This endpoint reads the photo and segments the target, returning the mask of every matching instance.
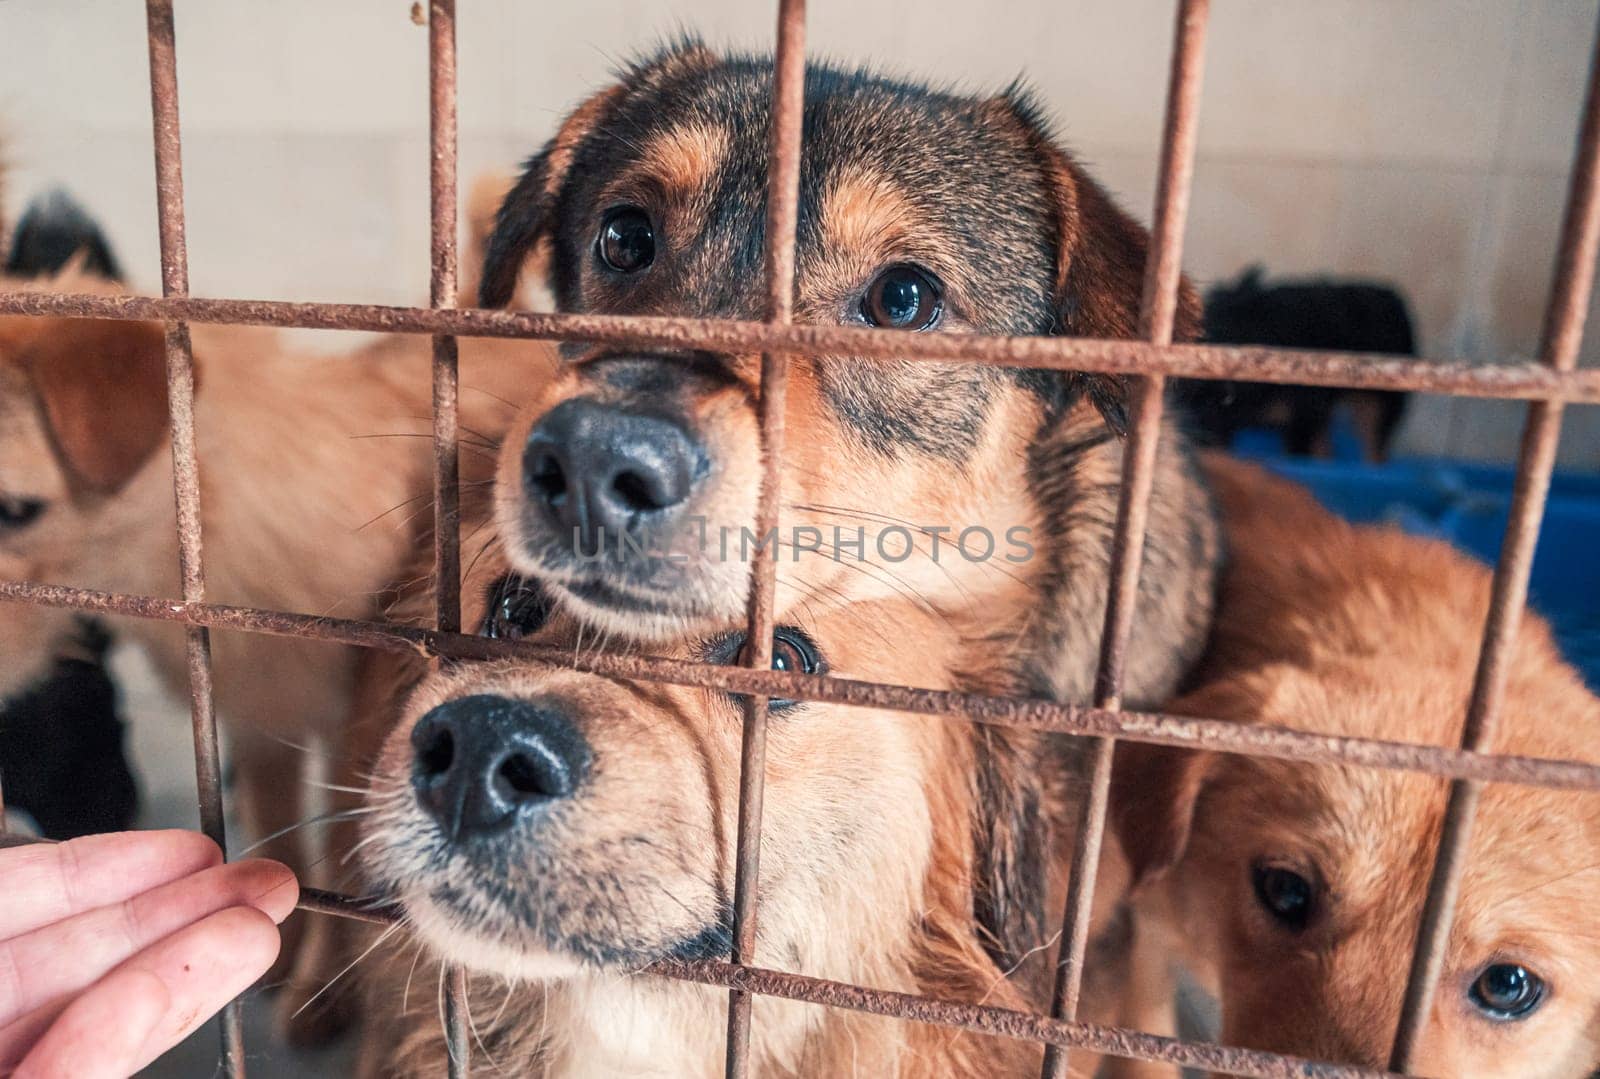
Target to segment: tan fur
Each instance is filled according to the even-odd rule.
[[[1130,747],[1118,754],[1117,815],[1129,853],[1199,963],[1220,985],[1226,1042],[1378,1067],[1386,1064],[1445,803],[1446,782],[1413,774]],[[1385,529],[1352,527],[1320,508],[1305,491],[1246,466],[1217,461],[1211,470],[1233,552],[1204,686],[1174,706],[1174,711],[1339,735],[1452,745],[1460,738],[1490,592],[1490,571],[1446,545]],[[1483,793],[1440,988],[1414,1064],[1419,1074],[1472,1077],[1582,1077],[1600,1060],[1600,919],[1593,902],[1600,860],[1600,796],[1494,784]],[[1600,704],[1558,654],[1544,620],[1528,612],[1517,632],[1495,752],[1595,761]],[[1273,922],[1253,897],[1251,866],[1262,859],[1326,880],[1325,914],[1297,934]],[[1484,967],[1495,962],[1519,962],[1549,983],[1547,1001],[1522,1020],[1493,1022],[1470,1004],[1467,991]]]
[[[643,177],[663,187],[669,201],[698,199],[703,196],[705,187],[714,177],[727,150],[726,137],[720,129],[691,122],[672,127],[652,137],[645,147],[641,170]]]
[[[485,880],[478,872],[428,855],[430,824],[410,796],[411,728],[432,706],[484,692],[562,708],[575,718],[599,762],[554,835],[542,832],[537,857],[555,860],[540,871],[507,848],[506,886],[542,904],[557,931],[649,943],[693,934],[731,893],[740,741],[737,705],[722,693],[609,679],[525,662],[472,665],[430,675],[415,657],[374,656],[363,679],[366,708],[395,724],[378,759],[362,851],[372,880],[388,886],[408,909],[407,930],[360,964],[368,1000],[363,1075],[434,1075],[444,1059],[433,990],[441,961],[463,962],[476,972],[471,989],[476,1075],[721,1075],[726,992],[639,975],[584,959],[540,940],[497,908],[474,901],[471,914],[433,899],[434,883]],[[1033,746],[1032,736],[977,728],[965,722],[811,703],[772,718],[767,761],[759,965],[944,999],[1036,1010],[1045,1006],[1054,923],[1030,942],[1040,953],[1026,971],[1007,979],[990,955],[974,911],[984,805],[978,763],[1000,741]],[[771,999],[757,1000],[754,1021],[755,1074],[771,1076],[1032,1076],[1040,1064],[1035,1046]],[[821,648],[834,675],[943,688],[1000,689],[984,645],[904,600],[808,606],[799,623]],[[1041,814],[1070,821],[1075,800],[1064,758],[1047,751],[1004,782],[1041,791]],[[1097,951],[1085,995],[1085,1017],[1111,1023],[1121,1017],[1119,954]],[[1103,869],[1095,925],[1108,925],[1129,879],[1113,844]],[[1071,835],[1063,829],[1046,870],[1050,924],[1061,907]],[[466,582],[469,623],[483,619],[485,583],[504,568],[491,554]],[[559,612],[534,641],[588,648],[578,623]],[[655,651],[687,658],[703,656],[700,644],[681,642]],[[1093,1074],[1095,1058],[1074,1054],[1074,1075]]]
[[[820,226],[828,250],[859,257],[867,272],[882,264],[886,257],[901,255],[905,248],[909,223],[915,219],[915,211],[903,190],[888,177],[865,168],[859,168],[836,179],[821,201]],[[945,265],[933,265],[934,270],[945,271]]]
[[[316,356],[290,351],[269,331],[195,326],[192,333],[199,381],[196,412],[207,601],[359,619],[379,614],[431,511],[428,339],[386,339],[347,356]],[[163,336],[158,325],[87,321],[0,318],[0,495],[45,499],[48,507],[34,524],[0,534],[0,569],[16,579],[154,596],[180,595],[171,462],[167,444]],[[265,837],[302,821],[311,789],[300,779],[312,742],[335,740],[350,707],[356,650],[312,642],[220,631],[212,633],[217,707],[233,739],[237,799],[248,839]],[[495,438],[521,388],[548,376],[550,360],[545,346],[462,342],[463,473],[479,484]],[[8,603],[0,620],[0,690],[18,689],[45,669],[70,625],[70,612]],[[168,685],[182,694],[187,683],[182,626],[139,619],[114,619],[115,632],[146,646]],[[315,863],[300,834],[276,843],[270,852],[305,870]],[[114,286],[68,277],[30,287],[113,293]]]
[[[975,365],[796,355],[788,359],[780,518],[783,553],[776,605],[784,612],[819,601],[907,599],[982,636],[1003,628],[1012,645],[1004,660],[1030,691],[1082,703],[1091,698],[1123,455],[1116,378],[1069,376],[1049,388]],[[738,540],[755,518],[764,457],[755,419],[761,362],[759,354],[701,354],[718,377],[694,378],[692,354],[572,344],[561,375],[528,407],[505,441],[495,515],[513,567],[546,583],[600,632],[638,640],[668,640],[727,624],[744,611],[751,562]],[[694,108],[698,90],[673,83],[687,72],[712,73],[723,61],[693,44],[670,49],[580,105],[508,196],[489,255],[489,297],[498,299],[530,250],[571,260],[550,277],[567,283],[574,309],[590,313],[761,318],[763,301],[736,266],[741,235],[722,236],[714,226],[745,203],[727,190],[743,180],[740,131],[712,109]],[[938,207],[951,182],[936,170],[894,173],[869,157],[854,162],[847,134],[804,169],[823,189],[805,192],[795,278],[794,321],[803,325],[862,325],[863,292],[880,272],[899,263],[922,267],[942,281],[940,334],[992,333],[1007,325],[984,286],[1018,266],[1047,268],[1051,333],[1125,338],[1137,335],[1147,237],[1011,96],[972,104],[997,162],[1015,164],[1034,239],[1053,240],[1047,253],[1016,251],[990,265],[976,259]],[[554,409],[573,401],[673,417],[704,451],[707,470],[671,513],[705,524],[705,532],[664,523],[660,543],[688,568],[669,575],[645,558],[612,575],[569,557],[571,544],[524,484],[522,452],[528,435]],[[1207,494],[1171,424],[1163,435],[1124,700],[1150,707],[1169,697],[1200,650],[1211,607],[1217,544]],[[650,270],[625,280],[605,271],[582,236],[618,204],[647,209],[659,247]],[[612,133],[606,123],[630,98],[677,85],[659,117],[627,120],[638,131]],[[1173,334],[1183,340],[1198,333],[1198,302],[1186,281],[1179,287]],[[968,528],[993,536],[1000,550],[989,559],[963,557],[955,541]],[[608,372],[629,364],[661,371],[643,392],[608,380]],[[582,185],[567,182],[577,147],[595,221],[572,208]],[[838,552],[831,540],[867,533],[865,555]],[[897,528],[890,549],[913,546],[901,561],[873,541]],[[629,146],[609,173],[606,146]],[[938,130],[895,136],[937,143]],[[822,541],[820,551],[801,547],[799,531]],[[1006,544],[1013,532],[1027,537],[1027,552]]]

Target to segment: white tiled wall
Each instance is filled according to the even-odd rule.
[[[1186,266],[1204,284],[1261,261],[1273,272],[1363,274],[1397,281],[1411,296],[1427,353],[1481,359],[1532,354],[1537,341],[1597,0],[1215,0]],[[411,21],[409,0],[177,0],[193,289],[199,294],[413,303],[425,295],[427,276],[426,33]],[[998,87],[1023,73],[1053,110],[1065,138],[1136,213],[1149,213],[1170,37],[1171,0],[961,0],[812,0],[811,51],[970,87]],[[12,169],[11,212],[39,188],[64,182],[104,220],[138,285],[154,287],[157,267],[143,16],[139,0],[0,0],[0,131]],[[601,84],[616,61],[683,27],[700,31],[714,43],[761,48],[771,37],[771,5],[750,0],[459,0],[462,175],[511,166],[549,134],[564,111]],[[1414,450],[1502,458],[1515,447],[1518,405],[1419,399],[1402,438]],[[1600,467],[1600,417],[1574,409],[1562,451],[1567,466]]]

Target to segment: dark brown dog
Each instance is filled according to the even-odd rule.
[[[1113,801],[1123,842],[1153,906],[1166,906],[1182,953],[1219,988],[1225,1042],[1374,1067],[1387,1062],[1449,786],[1438,778],[1352,766],[1328,766],[1130,745],[1119,748]],[[1329,734],[1438,745],[1459,743],[1490,593],[1490,571],[1441,542],[1346,524],[1322,508],[1302,489],[1245,465],[1220,465],[1212,472],[1233,558],[1222,591],[1215,642],[1202,668],[1205,683],[1170,710]],[[1490,783],[1482,795],[1438,992],[1413,1061],[1417,1074],[1448,1077],[1580,1079],[1600,1062],[1600,919],[1593,902],[1600,873],[1600,795]],[[1559,655],[1544,621],[1529,611],[1518,627],[1495,752],[1594,761],[1600,732],[1600,703]]]
[[[1125,424],[1124,386],[1118,378],[944,363],[880,362],[836,355],[792,364],[786,411],[778,605],[908,597],[973,638],[1004,632],[1016,642],[1003,661],[1022,667],[1027,690],[1074,701],[1089,697],[1103,611]],[[794,317],[804,323],[951,333],[1129,337],[1135,334],[1147,237],[1052,139],[1035,106],[1019,91],[967,98],[857,71],[812,65],[807,74]],[[512,564],[608,633],[659,640],[708,631],[743,614],[761,462],[755,416],[759,356],[569,346],[565,374],[526,411],[501,457],[498,520]],[[763,229],[772,67],[766,58],[720,57],[689,41],[635,65],[573,112],[505,199],[486,259],[480,299],[491,307],[511,298],[525,260],[541,268],[563,311],[760,318],[764,312]],[[1199,650],[1209,615],[1217,543],[1210,504],[1180,437],[1168,428],[1162,438],[1126,699],[1149,704],[1168,697]],[[1180,339],[1196,334],[1197,304],[1185,285],[1177,322]]]

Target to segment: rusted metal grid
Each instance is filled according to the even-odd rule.
[[[1479,791],[1488,781],[1600,792],[1600,766],[1487,753],[1495,732],[1566,402],[1600,403],[1600,372],[1575,369],[1600,238],[1600,33],[1595,46],[1538,364],[1490,365],[1260,348],[1173,345],[1171,339],[1192,170],[1209,0],[1178,0],[1157,197],[1137,341],[903,335],[892,331],[794,325],[791,316],[803,84],[804,0],[779,0],[768,210],[768,306],[765,322],[456,310],[456,69],[454,0],[429,3],[432,267],[429,309],[189,298],[172,0],[147,0],[163,298],[0,293],[0,313],[165,320],[182,601],[0,580],[0,599],[177,622],[186,625],[201,823],[220,844],[224,839],[208,631],[219,627],[465,660],[515,657],[559,662],[603,674],[725,690],[747,695],[737,838],[733,961],[660,962],[651,973],[730,989],[727,1074],[747,1072],[751,997],[762,994],[1033,1041],[1046,1046],[1045,1076],[1065,1075],[1068,1051],[1084,1050],[1251,1076],[1356,1076],[1388,1073],[1099,1026],[1075,1020],[1094,870],[1103,833],[1112,748],[1117,738],[1323,763],[1339,762],[1449,777],[1452,791],[1389,1067],[1405,1073],[1436,986]],[[1123,373],[1137,375],[1093,708],[1020,698],[937,691],[769,670],[774,565],[763,547],[752,569],[747,666],[730,668],[637,655],[584,655],[460,633],[456,336],[573,340],[763,352],[760,411],[765,467],[756,534],[775,527],[787,354],[850,354],[871,360],[936,360]],[[1121,710],[1121,684],[1162,410],[1162,385],[1168,375],[1420,391],[1530,400],[1510,518],[1497,570],[1461,746],[1432,747]],[[1040,1015],[880,990],[753,967],[767,697],[825,701],[1081,735],[1091,739],[1051,1014]],[[427,629],[205,603],[194,433],[191,321],[433,334],[436,629]],[[367,900],[305,888],[302,910],[389,924],[400,912]],[[445,1014],[452,1075],[469,1070],[463,975],[454,971]],[[230,1075],[244,1074],[236,1004],[222,1022],[223,1058]]]

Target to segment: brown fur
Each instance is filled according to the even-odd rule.
[[[195,326],[193,336],[199,386],[195,402],[208,601],[357,618],[378,615],[430,513],[428,344],[425,338],[387,339],[343,357],[313,356],[291,351],[270,331]],[[24,318],[0,317],[0,495],[43,500],[45,511],[30,525],[0,532],[0,570],[15,579],[157,596],[180,595],[161,327],[147,323]],[[350,705],[356,650],[282,638],[217,631],[212,634],[218,711],[234,738],[235,792],[248,838],[260,838],[301,823],[311,791],[301,778],[309,741],[336,741]],[[493,439],[510,414],[504,399],[548,375],[549,355],[543,345],[462,343],[463,472],[480,484]],[[0,622],[0,691],[18,689],[44,670],[71,626],[70,611],[8,603]],[[115,631],[146,646],[169,687],[182,691],[186,675],[182,627],[142,619],[116,619]],[[306,871],[316,862],[301,832],[274,843],[271,853]],[[112,293],[115,287],[80,277],[0,286]]]
[[[1076,702],[1089,700],[1103,614],[1126,419],[1122,381],[1108,377],[840,357],[791,358],[785,419],[778,609],[822,601],[906,599],[980,637],[1004,625],[1013,643],[1002,658],[1029,690]],[[955,98],[912,85],[814,69],[808,99],[794,319],[820,325],[858,322],[863,289],[886,266],[916,263],[943,281],[943,333],[1052,333],[1125,338],[1137,334],[1147,235],[1050,137],[1033,106],[1013,92],[986,99]],[[526,410],[504,444],[496,519],[513,566],[553,588],[571,608],[608,634],[664,640],[726,624],[742,615],[750,574],[738,540],[754,519],[762,462],[756,418],[758,355],[645,353],[569,345],[571,364]],[[504,200],[480,290],[486,303],[505,303],[530,252],[565,309],[598,313],[762,317],[759,202],[766,156],[765,61],[720,57],[691,42],[637,65],[574,111]],[[568,541],[526,491],[522,450],[527,436],[557,407],[577,400],[680,418],[710,463],[684,511],[704,521],[705,532],[666,526],[644,539],[683,561],[675,572],[643,558],[625,571],[574,563]],[[1168,697],[1200,650],[1210,611],[1217,544],[1209,501],[1179,432],[1164,429],[1125,699],[1150,706]],[[655,264],[626,282],[596,266],[595,231],[604,212],[621,204],[647,208],[659,238]],[[967,526],[985,527],[1000,547],[988,561],[958,554],[955,540]],[[1180,290],[1176,334],[1182,340],[1198,332],[1198,304],[1186,282]],[[867,555],[834,557],[832,538],[867,529]],[[889,547],[915,546],[903,562],[877,548],[874,538],[900,526]],[[1006,543],[1013,529],[1028,537],[1029,555]],[[796,533],[823,538],[822,550],[809,550]],[[732,537],[732,557],[722,557],[718,534]]]
[[[1446,782],[1412,774],[1130,746],[1119,751],[1115,814],[1131,860],[1196,964],[1218,980],[1226,1042],[1378,1067],[1387,1060],[1445,803]],[[1218,460],[1212,471],[1232,552],[1204,686],[1173,707],[1175,711],[1339,735],[1454,745],[1460,737],[1490,591],[1490,571],[1445,545],[1390,530],[1349,526],[1324,510],[1303,490],[1251,468]],[[1581,1077],[1600,1061],[1600,920],[1592,903],[1600,860],[1600,796],[1495,784],[1484,788],[1442,980],[1414,1065],[1420,1074],[1451,1076]],[[1492,751],[1595,761],[1600,704],[1558,654],[1546,623],[1528,612],[1517,631],[1502,721]],[[1493,1022],[1468,1001],[1468,988],[1490,963],[1521,963],[1549,983],[1546,1002],[1522,1020]],[[1298,933],[1274,922],[1253,897],[1252,867],[1264,861],[1325,882],[1316,917]]]
[[[363,1075],[435,1075],[444,1060],[433,989],[442,960],[471,967],[475,1074],[721,1074],[726,992],[627,973],[725,918],[732,884],[740,739],[737,702],[717,692],[615,680],[528,663],[470,665],[431,674],[416,657],[374,656],[363,678],[364,730],[398,718],[379,757],[361,851],[370,879],[407,907],[407,930],[360,964],[368,1001]],[[1043,1008],[1071,838],[1059,833],[1047,853],[1026,855],[1041,816],[1070,821],[1075,797],[1068,759],[1053,740],[964,722],[813,703],[773,715],[768,754],[758,964],[888,989],[1014,1008]],[[538,702],[573,715],[599,762],[555,829],[497,838],[493,866],[452,853],[411,796],[411,729],[421,715],[442,702],[480,693]],[[757,1000],[754,1021],[755,1072],[762,1075],[1015,1076],[1036,1075],[1040,1051],[1034,1046],[770,999]],[[902,600],[807,606],[797,619],[837,675],[950,689],[1008,690],[989,660],[987,643],[962,638],[949,624]],[[1085,1017],[1109,1023],[1120,1020],[1121,950],[1096,951],[1085,996]],[[1108,927],[1128,876],[1113,844],[1102,871],[1095,925]],[[466,581],[469,625],[485,618],[485,583],[504,561],[489,555]],[[581,625],[558,610],[533,641],[587,648]],[[1010,978],[992,956],[995,937],[1009,934],[1008,948],[1038,952]],[[655,652],[703,660],[711,644],[683,640]],[[504,903],[532,904],[537,931]],[[1075,1053],[1074,1075],[1093,1074],[1095,1059]],[[1020,853],[1009,861],[984,856],[997,846]],[[1020,905],[1032,908],[1025,918],[996,915]]]

